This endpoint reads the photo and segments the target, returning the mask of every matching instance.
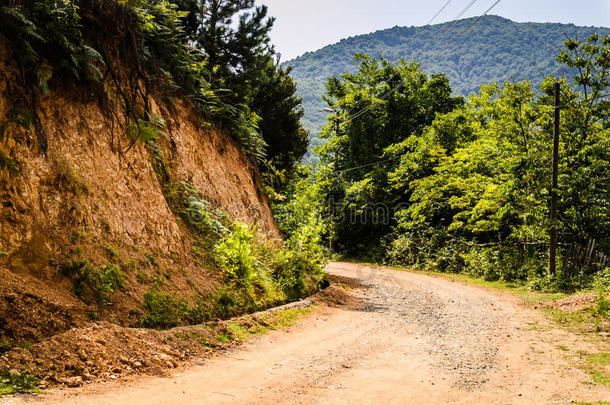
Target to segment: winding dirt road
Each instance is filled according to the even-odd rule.
[[[242,346],[177,372],[170,377],[144,377],[103,385],[94,384],[79,389],[50,392],[37,398],[11,399],[13,403],[88,404],[351,404],[440,404],[444,403],[527,404],[565,404],[574,401],[610,400],[610,390],[602,386],[587,384],[591,378],[568,362],[566,352],[559,349],[559,345],[586,350],[591,348],[577,336],[554,327],[537,311],[526,307],[510,294],[423,275],[353,264],[333,263],[328,268],[329,273],[351,279],[361,286],[347,289],[351,297],[341,305],[323,305],[288,331],[276,331],[250,341]]]

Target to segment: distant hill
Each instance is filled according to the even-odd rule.
[[[292,75],[296,81],[305,106],[304,126],[311,131],[312,147],[319,144],[318,133],[326,120],[326,114],[320,110],[325,106],[321,99],[327,77],[354,70],[354,54],[360,52],[397,61],[399,57],[420,62],[424,70],[430,73],[446,73],[456,93],[465,95],[477,91],[481,84],[509,80],[521,81],[527,79],[537,85],[545,75],[562,73],[555,60],[566,34],[572,38],[584,39],[592,33],[610,34],[610,28],[588,27],[579,27],[572,24],[542,23],[519,23],[497,16],[484,16],[467,33],[460,37],[446,51],[440,52],[474,22],[473,18],[435,25],[420,27],[397,27],[348,38],[314,52],[309,52],[284,64],[294,66]]]

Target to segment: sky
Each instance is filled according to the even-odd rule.
[[[271,36],[276,49],[282,56],[282,61],[287,61],[306,52],[316,50],[350,36],[368,33],[395,26],[424,26],[448,0],[261,0],[257,0],[258,4],[268,5],[270,15],[277,18]],[[518,22],[552,22],[571,23],[584,26],[610,26],[610,0],[503,0],[489,13],[502,16]],[[471,0],[452,0],[432,24],[453,20]],[[493,4],[496,0],[478,0],[461,18],[466,18],[480,15]]]

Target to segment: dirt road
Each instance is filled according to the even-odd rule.
[[[103,385],[93,384],[79,389],[50,392],[36,399],[11,399],[13,403],[88,404],[327,404],[432,404],[449,403],[546,404],[610,400],[610,390],[598,385],[590,385],[588,376],[568,363],[565,352],[557,347],[562,345],[572,349],[591,349],[579,337],[554,327],[536,311],[525,307],[509,294],[429,276],[351,264],[335,263],[328,268],[329,273],[358,280],[362,287],[349,289],[354,298],[346,305],[322,307],[288,331],[277,331],[192,367],[180,370],[171,377],[142,377],[129,381]]]

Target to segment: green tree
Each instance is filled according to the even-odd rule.
[[[355,74],[344,74],[339,78],[329,78],[325,100],[335,112],[321,134],[329,141],[320,148],[322,163],[328,167],[329,175],[322,187],[324,200],[331,214],[336,216],[332,233],[338,248],[356,252],[379,245],[379,240],[391,231],[391,210],[398,204],[405,202],[403,193],[388,186],[388,174],[397,166],[398,160],[385,153],[387,148],[412,136],[419,136],[424,128],[432,122],[437,114],[444,114],[463,104],[462,97],[452,97],[448,79],[442,75],[429,76],[420,70],[419,64],[403,61],[396,66],[384,59],[378,61],[366,55],[357,55],[355,60],[359,71]],[[338,121],[339,131],[335,132]]]
[[[398,213],[394,239],[390,244],[390,259],[410,263],[429,263],[442,270],[462,271],[466,263],[464,258],[483,255],[486,264],[479,261],[476,265],[486,269],[485,276],[505,279],[522,278],[538,274],[543,265],[549,226],[550,149],[553,127],[553,84],[557,80],[549,76],[541,85],[541,95],[537,96],[528,82],[486,86],[463,107],[444,115],[439,115],[420,137],[412,137],[389,148],[387,152],[401,156],[400,165],[389,175],[390,185],[411,197],[408,206]],[[604,96],[608,89],[609,39],[593,35],[585,43],[568,40],[558,59],[576,72],[574,83],[561,82],[561,96],[559,220],[558,226],[560,242],[585,245],[588,239],[596,239],[598,249],[608,252],[610,240],[607,233],[610,219],[610,146],[610,133],[607,123],[610,107]],[[559,274],[562,287],[571,286],[577,275],[584,281],[588,274]],[[537,245],[524,257],[523,245]],[[524,267],[529,259],[534,263],[534,273]],[[472,245],[485,245],[484,252]]]
[[[267,6],[255,6],[255,0],[175,0],[179,8],[187,13],[185,17],[185,29],[191,41],[205,53],[209,70],[209,80],[225,101],[235,105],[241,105],[260,117],[259,130],[267,145],[266,152],[267,160],[263,170],[269,184],[279,191],[284,187],[296,164],[307,151],[308,141],[308,134],[302,127],[300,121],[303,115],[301,100],[296,94],[297,89],[290,75],[290,69],[284,69],[280,67],[273,47],[270,42],[269,34],[275,19],[268,17]]]

